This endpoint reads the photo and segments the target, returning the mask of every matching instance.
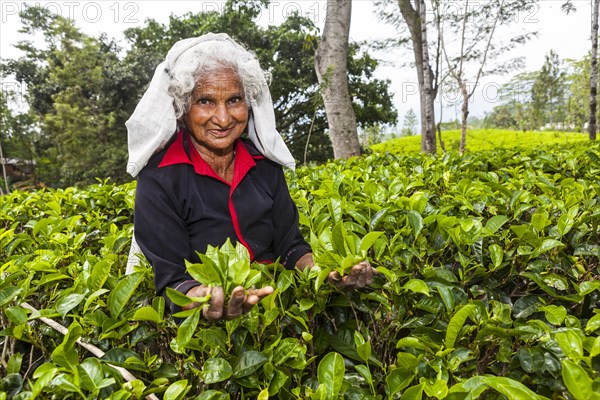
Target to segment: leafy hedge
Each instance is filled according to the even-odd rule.
[[[131,275],[124,274],[131,233],[134,183],[118,186],[103,182],[88,188],[16,193],[0,198],[0,243],[1,259],[0,308],[2,363],[0,370],[0,399],[65,398],[138,399],[154,395],[166,399],[288,398],[405,399],[600,399],[600,288],[598,260],[600,253],[600,147],[589,142],[528,151],[502,150],[459,156],[376,155],[300,170],[290,176],[290,189],[301,213],[300,224],[313,247],[319,267],[305,272],[284,270],[279,264],[253,266],[249,274],[247,255],[230,247],[212,252],[213,269],[232,268],[237,273],[219,279],[249,279],[258,286],[272,284],[277,292],[263,300],[252,312],[236,320],[207,323],[196,309],[179,316],[184,321],[178,326],[164,312],[164,300],[154,296],[151,269],[145,262]],[[342,268],[365,254],[380,272],[372,289],[342,293],[323,281],[330,268]],[[46,317],[68,327],[66,337],[41,322]],[[75,343],[78,338],[101,349],[106,354],[97,357]],[[128,383],[115,368],[124,367],[137,377]],[[207,269],[190,266],[198,275]]]
[[[500,148],[519,148],[527,150],[542,145],[566,145],[589,140],[588,135],[584,133],[557,131],[518,131],[502,129],[469,129],[467,133],[466,146],[468,152],[476,152],[494,150]],[[375,152],[390,152],[398,154],[411,153],[419,153],[421,149],[421,135],[398,138],[374,145],[370,148]],[[459,151],[461,130],[442,131],[442,137],[447,151]],[[438,154],[442,153],[441,147],[438,142]]]

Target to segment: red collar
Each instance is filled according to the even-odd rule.
[[[200,175],[210,176],[227,184],[230,185],[217,175],[210,166],[200,155],[191,143],[189,136],[185,137],[190,148],[189,156],[184,146],[184,135],[189,135],[181,130],[177,134],[176,140],[171,143],[158,167],[161,168],[171,165],[182,164],[188,164],[193,166],[196,173]],[[232,191],[238,185],[250,169],[256,165],[255,160],[263,158],[262,156],[252,156],[242,141],[238,139],[235,143],[235,154],[234,175],[231,183]]]

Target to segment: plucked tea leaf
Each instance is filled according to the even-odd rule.
[[[373,245],[377,239],[383,235],[385,233],[381,232],[369,232],[361,239],[359,247],[359,253],[367,252]]]
[[[202,263],[191,263],[186,260],[186,270],[196,281],[206,285],[219,286],[225,286],[226,280],[220,269],[214,261],[208,257],[202,254],[198,254]]]

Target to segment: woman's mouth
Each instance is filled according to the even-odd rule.
[[[228,135],[231,131],[231,129],[211,129],[206,132],[209,134],[218,137],[224,137]]]

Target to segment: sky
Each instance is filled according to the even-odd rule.
[[[133,1],[100,0],[94,1],[12,1],[0,0],[0,58],[17,58],[20,52],[12,46],[19,40],[28,39],[18,32],[21,24],[17,13],[25,7],[37,4],[74,21],[86,33],[96,36],[104,32],[120,41],[123,31],[130,27],[141,26],[148,17],[165,24],[170,14],[179,16],[187,12],[195,13],[222,9],[222,1],[189,0],[181,1],[143,0]],[[500,104],[498,88],[515,73],[540,69],[544,62],[544,56],[552,49],[563,59],[581,59],[590,49],[591,5],[589,0],[572,0],[578,11],[567,16],[559,9],[564,0],[541,0],[533,10],[519,14],[510,29],[496,32],[499,38],[506,37],[518,29],[537,30],[539,36],[511,52],[510,57],[523,56],[525,63],[524,68],[505,76],[489,76],[482,79],[470,104],[471,115],[482,117],[496,105]],[[377,78],[390,80],[395,105],[398,111],[400,126],[406,112],[410,109],[419,114],[419,100],[416,81],[416,70],[406,62],[412,60],[412,49],[402,49],[374,55],[386,62],[376,72]],[[350,40],[369,41],[397,36],[394,28],[378,20],[374,12],[374,6],[372,0],[353,0]],[[262,12],[259,22],[263,25],[278,24],[291,12],[297,11],[312,18],[317,26],[322,29],[326,13],[326,2],[321,0],[271,1],[270,7]],[[445,106],[443,113],[444,121],[459,117],[459,106]],[[26,91],[20,82],[2,81],[1,90]],[[447,104],[458,98],[449,92],[443,95]],[[475,6],[486,0],[471,0],[469,4]],[[440,106],[436,106],[436,115],[439,111]]]

